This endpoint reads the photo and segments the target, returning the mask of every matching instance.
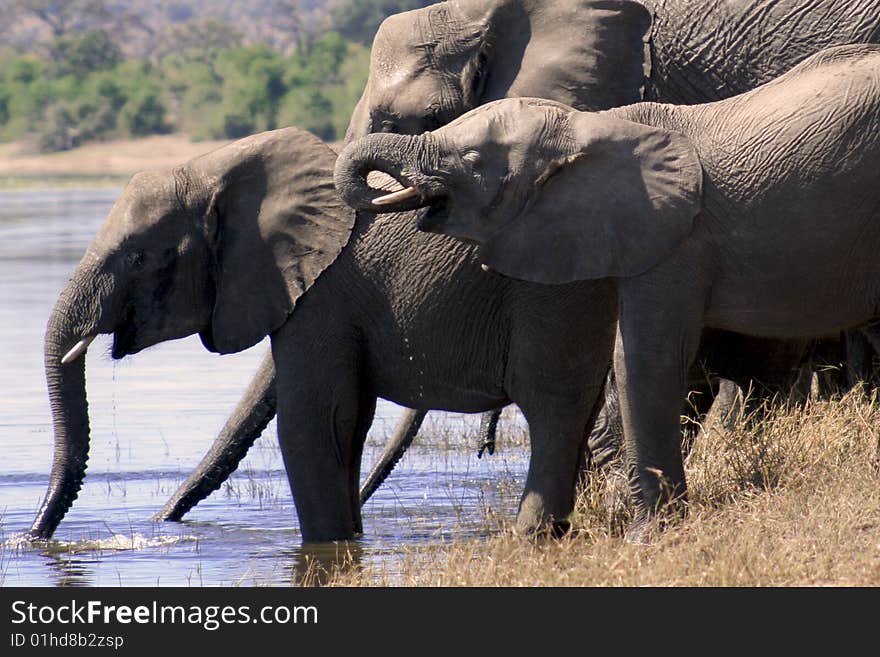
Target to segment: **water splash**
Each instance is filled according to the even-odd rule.
[[[0,544],[1,548],[20,550],[35,547],[47,548],[52,552],[79,553],[111,551],[131,551],[162,547],[168,547],[182,543],[195,542],[199,539],[194,536],[162,536],[149,538],[139,533],[129,534],[115,534],[106,538],[71,541],[48,541],[36,540],[26,532],[12,536]]]

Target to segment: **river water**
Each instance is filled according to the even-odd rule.
[[[308,562],[300,542],[295,511],[277,445],[274,420],[228,483],[189,513],[183,523],[154,523],[150,519],[204,454],[249,381],[267,347],[267,341],[243,353],[223,357],[206,352],[197,337],[165,343],[119,362],[109,359],[110,337],[99,336],[87,354],[87,384],[93,433],[88,472],[83,489],[48,547],[22,546],[16,536],[29,528],[45,492],[52,452],[52,430],[42,366],[42,342],[45,323],[55,299],[119,193],[119,188],[0,191],[0,496],[0,586],[153,586],[288,585],[301,582]],[[503,438],[522,434],[523,419],[510,407],[502,418],[502,440],[494,456],[477,459],[477,416],[432,412],[410,451],[364,509],[365,536],[349,549],[361,563],[378,563],[386,574],[392,574],[407,548],[453,540],[479,540],[493,531],[493,518],[513,519],[527,464],[527,449],[522,442]],[[365,473],[401,413],[401,408],[381,400],[365,451]]]

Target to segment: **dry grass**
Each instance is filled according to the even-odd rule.
[[[726,429],[717,424],[705,427],[687,461],[690,492],[689,516],[685,521],[664,531],[651,546],[627,545],[621,537],[628,511],[612,501],[621,487],[594,480],[586,484],[573,519],[574,533],[562,540],[527,540],[502,529],[486,540],[410,549],[395,572],[382,572],[382,566],[340,568],[314,581],[344,586],[394,585],[424,586],[880,586],[880,480],[877,467],[880,402],[854,392],[838,402],[812,402],[804,409],[776,409],[760,423],[752,418],[739,418]]]
[[[142,170],[177,166],[192,158],[228,143],[224,141],[192,142],[183,135],[161,135],[132,140],[125,140],[91,143],[72,150],[49,154],[34,154],[22,143],[0,144],[0,186],[13,187],[46,185],[50,186],[67,185],[121,184],[134,173]]]

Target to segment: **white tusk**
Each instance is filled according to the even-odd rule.
[[[96,336],[94,334],[93,336],[87,337],[79,341],[61,360],[61,364],[65,365],[79,358],[87,349]]]
[[[382,206],[413,199],[419,196],[419,192],[413,187],[407,187],[407,188],[378,197],[372,201],[373,205]]]
[[[491,273],[493,271],[491,267],[490,266],[485,264],[481,264],[481,268],[483,272]]]

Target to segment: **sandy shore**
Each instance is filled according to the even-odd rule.
[[[63,183],[78,184],[120,183],[137,171],[148,169],[172,167],[227,143],[223,141],[192,142],[183,135],[163,135],[134,140],[123,140],[88,144],[73,150],[49,154],[35,154],[23,153],[22,145],[17,143],[0,144],[0,186],[20,186]]]

